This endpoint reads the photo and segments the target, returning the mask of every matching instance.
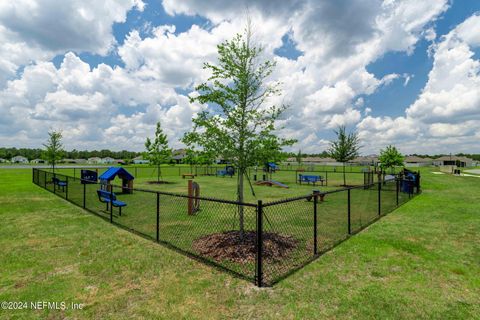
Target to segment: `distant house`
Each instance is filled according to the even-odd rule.
[[[88,158],[87,161],[88,164],[100,164],[102,163],[102,159],[98,157],[90,157],[92,158]]]
[[[148,164],[149,162],[149,160],[145,159],[144,160],[142,156],[139,156],[133,159],[133,161],[134,164]]]
[[[438,166],[449,166],[466,167],[470,167],[474,165],[474,160],[466,157],[454,156],[443,156],[433,160],[433,165]]]
[[[47,163],[47,161],[43,159],[35,159],[31,161],[31,163],[36,164],[43,164]]]
[[[110,157],[106,157],[102,159],[101,158],[101,163],[106,164],[111,164],[115,163],[115,159]]]
[[[369,165],[376,166],[379,162],[379,160],[377,155],[370,155],[366,156],[361,156],[357,157],[351,161],[349,162],[357,165],[366,166],[371,166]]]
[[[0,163],[5,163],[8,161],[6,159],[0,158]]]
[[[335,159],[328,157],[306,157],[302,159],[302,162],[305,164],[309,164],[313,165],[315,164],[331,166],[339,166],[343,164],[339,162],[338,163]]]
[[[72,164],[83,164],[87,163],[87,160],[85,159],[63,159],[62,161],[63,163]]]
[[[186,156],[186,150],[184,149],[177,149],[172,152],[172,161],[178,164],[182,162],[182,161]]]
[[[116,164],[118,164],[123,165],[127,163],[123,160],[121,159],[120,159],[115,159],[114,162]]]
[[[428,158],[423,158],[416,156],[406,156],[404,160],[404,165],[407,167],[418,167],[431,166],[433,163],[433,159],[426,157]]]
[[[18,163],[27,164],[29,163],[28,159],[22,156],[16,156],[11,159],[12,164],[13,163]]]

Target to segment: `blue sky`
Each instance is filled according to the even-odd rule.
[[[0,123],[0,146],[39,147],[49,128],[64,130],[66,148],[86,149],[103,148],[141,150],[146,136],[152,135],[156,121],[161,121],[174,147],[182,147],[178,140],[191,126],[191,118],[205,106],[190,103],[188,95],[193,93],[195,86],[209,78],[202,69],[203,62],[216,62],[215,45],[244,29],[246,7],[255,25],[256,40],[265,47],[265,58],[277,60],[277,69],[273,76],[284,84],[282,96],[268,103],[288,103],[290,107],[279,134],[300,140],[292,149],[315,153],[326,149],[336,127],[343,125],[358,132],[363,141],[363,154],[376,153],[387,144],[395,144],[405,153],[480,152],[480,111],[479,72],[480,46],[479,1],[441,0],[411,1],[377,0],[328,1],[298,0],[287,2],[245,0],[236,2],[183,0],[120,0],[105,7],[92,0],[40,1],[33,8],[27,0],[0,4],[0,40],[6,44],[0,51],[0,109],[5,116]],[[37,9],[30,19],[22,14]]]

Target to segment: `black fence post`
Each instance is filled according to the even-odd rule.
[[[156,201],[156,240],[158,243],[160,236],[159,228],[160,226],[160,195],[157,191],[156,196],[157,194]]]
[[[381,184],[383,183],[379,182],[377,183],[378,185],[378,214],[380,217],[381,213]]]
[[[348,233],[350,236],[351,232],[351,189],[348,189],[347,192],[347,204],[348,211],[347,209],[348,217]]]
[[[263,207],[262,200],[258,200],[257,211],[257,217],[256,244],[257,245],[256,252],[256,278],[258,287],[262,287],[263,283],[263,272],[262,268],[263,264],[263,226]]]
[[[83,182],[83,208],[86,208],[86,184],[87,183]]]
[[[65,194],[65,199],[68,200],[68,193],[69,181],[68,176],[65,176],[66,178]]]
[[[56,179],[56,175],[57,174],[53,173],[53,180],[52,178],[53,186],[53,191],[55,195],[56,192],[56,182],[55,184]]]
[[[325,186],[328,186],[328,171],[325,171]]]
[[[44,189],[48,188],[47,187],[47,172],[46,171],[42,171],[44,172]]]
[[[399,204],[399,189],[400,181],[397,177],[396,182],[396,206],[400,205]]]
[[[317,233],[318,219],[317,209],[318,205],[318,192],[315,191],[314,194],[314,255],[317,255],[318,251],[318,245],[317,243],[318,237]]]

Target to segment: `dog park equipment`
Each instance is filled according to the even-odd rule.
[[[320,182],[323,187],[323,185],[325,180],[322,176],[316,175],[307,175],[299,174],[299,178],[298,180],[299,184],[302,184],[302,182],[309,184],[311,183],[315,186],[317,182]]]
[[[200,188],[199,184],[195,182],[192,180],[188,180],[188,215],[193,215],[196,213],[200,210]]]
[[[97,171],[82,169],[81,172],[81,184],[92,184],[97,183],[98,177],[98,169],[95,170]]]
[[[97,190],[97,194],[100,202],[105,203],[106,205],[106,209],[108,212],[109,208],[109,204],[114,207],[118,207],[119,209],[119,214],[121,217],[121,211],[122,207],[128,205],[124,202],[117,200],[116,194],[110,191],[101,190]]]
[[[112,191],[111,181],[115,179],[117,176],[122,179],[122,193],[127,194],[133,193],[133,184],[134,176],[129,173],[128,171],[121,167],[110,167],[109,169],[100,175],[99,179],[103,190]]]
[[[189,173],[183,173],[182,175],[182,179],[185,179],[185,177],[191,178],[191,179],[195,178],[195,174]]]
[[[66,181],[63,181],[57,178],[58,177],[54,177],[53,176],[52,181],[54,185],[59,187],[62,188],[62,192],[66,191],[65,190],[65,187],[68,185]]]
[[[272,180],[265,180],[263,181],[259,181],[255,182],[255,185],[262,185],[271,186],[275,186],[287,189],[290,187],[280,182]]]
[[[228,175],[228,176],[233,177],[233,176],[235,173],[235,168],[232,166],[226,166],[225,169],[217,171],[217,176],[221,176],[224,177]]]

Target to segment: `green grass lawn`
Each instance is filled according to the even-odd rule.
[[[478,234],[480,229],[479,202],[480,183],[479,178],[429,174],[424,168],[422,194],[273,287],[259,289],[250,283],[195,261],[164,247],[113,226],[31,183],[31,170],[1,169],[0,174],[0,301],[64,301],[84,304],[83,310],[0,310],[0,317],[5,319],[18,318],[109,318],[113,319],[142,318],[207,318],[317,319],[322,318],[406,318],[411,319],[426,318],[451,319],[476,318],[480,313],[480,240]]]

